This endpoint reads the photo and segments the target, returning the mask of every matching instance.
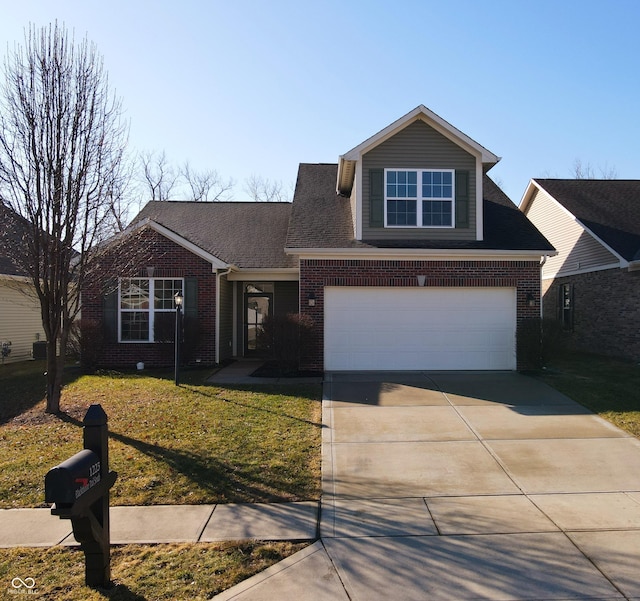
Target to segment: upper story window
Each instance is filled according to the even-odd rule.
[[[455,185],[454,170],[415,170],[385,169],[385,225],[395,227],[454,227],[453,215],[454,211]]]
[[[119,305],[119,339],[123,342],[148,342],[172,340],[173,336],[175,308],[174,299],[175,294],[184,290],[184,283],[181,279],[141,278],[134,278],[120,280]]]

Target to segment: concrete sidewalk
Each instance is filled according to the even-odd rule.
[[[292,540],[313,540],[317,538],[319,505],[316,501],[274,504],[234,504],[175,506],[115,506],[110,509],[111,544],[148,543],[207,542],[252,539],[273,541]],[[57,518],[47,508],[39,509],[10,509],[0,510],[0,547],[48,547],[58,545],[78,545],[73,536],[70,521]]]
[[[540,382],[515,373],[367,373],[358,374],[327,374],[325,381],[321,541],[215,598],[240,601],[277,599],[367,601],[395,599],[414,600],[487,599],[495,600],[640,599],[640,442]]]

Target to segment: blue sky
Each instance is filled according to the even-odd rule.
[[[330,162],[422,103],[503,159],[490,173],[517,204],[531,177],[571,177],[576,159],[598,171],[615,171],[618,178],[640,178],[640,35],[640,1],[540,0],[355,1],[219,0],[202,1],[82,0],[24,0],[3,8],[0,24],[0,52],[23,40],[27,24],[44,25],[58,18],[80,38],[86,35],[103,55],[111,85],[122,99],[131,126],[129,142],[131,151],[166,151],[168,158],[177,164],[189,160],[196,169],[216,169],[221,176],[236,180],[235,199],[243,200],[243,180],[253,174],[293,184],[299,162]]]

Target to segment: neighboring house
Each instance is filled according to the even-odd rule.
[[[100,363],[115,365],[171,364],[171,346],[159,343],[158,323],[171,319],[175,291],[184,290],[185,316],[199,327],[198,345],[189,360],[208,364],[256,354],[255,333],[265,316],[299,312],[313,323],[300,368],[314,370],[517,369],[516,328],[521,321],[539,316],[541,258],[554,252],[553,247],[485,174],[500,159],[422,105],[340,157],[339,164],[300,164],[293,203],[229,203],[149,202],[124,235],[112,243],[100,260],[99,274],[83,291],[83,319],[94,328],[101,323],[105,334]]]
[[[640,360],[640,209],[640,180],[602,180],[532,179],[522,199],[521,209],[557,249],[558,255],[547,260],[542,270],[543,314],[545,318],[558,319],[568,333],[571,344],[576,349]]]
[[[10,363],[32,358],[33,343],[46,340],[42,324],[39,301],[27,272],[15,259],[15,250],[23,247],[25,231],[21,218],[7,207],[0,203],[0,362]],[[2,359],[2,346],[11,351]]]

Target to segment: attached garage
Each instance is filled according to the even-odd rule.
[[[350,287],[326,287],[324,299],[324,364],[326,370],[516,370],[516,288]]]

